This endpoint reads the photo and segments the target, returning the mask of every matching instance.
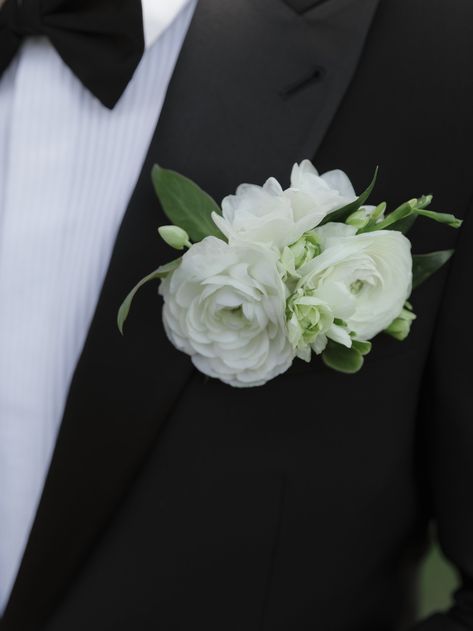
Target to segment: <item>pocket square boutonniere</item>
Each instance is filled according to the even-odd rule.
[[[448,250],[413,256],[410,241],[405,235],[419,216],[458,228],[462,223],[454,215],[427,210],[432,200],[431,195],[409,200],[388,214],[386,204],[366,205],[375,185],[377,171],[367,190],[357,197],[346,173],[336,170],[320,175],[310,161],[306,160],[293,166],[290,188],[285,189],[272,177],[262,186],[243,184],[222,202],[222,208],[192,181],[175,172],[155,166],[152,173],[154,186],[164,211],[172,224],[158,229],[166,244],[186,253],[140,280],[119,309],[118,324],[121,333],[133,299],[140,287],[151,280],[160,280],[159,292],[163,298],[163,323],[170,342],[179,350],[189,355],[198,371],[236,387],[258,386],[287,371],[296,357],[309,362],[314,354],[321,357],[328,367],[348,374],[360,370],[376,336],[384,332],[402,341],[408,336],[415,315],[409,300],[412,290],[447,262],[454,251]]]

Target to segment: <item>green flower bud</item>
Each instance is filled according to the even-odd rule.
[[[347,218],[345,223],[351,225],[360,230],[366,227],[370,223],[375,223],[383,219],[387,205],[384,202],[375,207],[371,206],[363,206],[353,213]]]
[[[401,313],[391,324],[385,331],[387,333],[399,341],[404,341],[408,336],[411,330],[412,322],[416,319],[416,315],[412,311],[412,306],[407,302]]]
[[[362,207],[353,213],[346,219],[346,223],[353,226],[358,229],[364,228],[368,224],[370,220],[370,215],[365,208]]]
[[[315,232],[311,231],[306,233],[296,242],[289,246],[284,248],[281,258],[281,263],[285,271],[290,275],[298,277],[298,270],[308,262],[320,254],[321,250],[318,238]]]
[[[171,225],[161,226],[158,230],[161,237],[168,245],[177,250],[183,250],[185,247],[190,248],[192,244],[190,243],[189,236],[186,231],[181,228],[177,226]]]

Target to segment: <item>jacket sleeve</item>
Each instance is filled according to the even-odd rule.
[[[452,604],[449,611],[436,614],[417,624],[414,631],[458,631],[473,630],[473,267],[473,219],[471,210],[460,231],[457,246],[448,278],[426,369],[421,402],[421,420],[423,429],[422,448],[427,455],[425,473],[430,494],[432,517],[435,523],[440,545],[446,557],[456,568],[462,580],[461,587],[452,596]]]

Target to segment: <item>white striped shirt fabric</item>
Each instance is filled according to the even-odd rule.
[[[166,91],[195,7],[195,0],[166,0],[167,11],[154,11],[150,0],[143,3],[147,50],[124,95],[113,111],[108,110],[83,87],[45,38],[28,38],[0,81],[0,612],[4,609],[15,578],[47,473],[73,372],[86,338],[121,220],[135,185],[160,114]]]

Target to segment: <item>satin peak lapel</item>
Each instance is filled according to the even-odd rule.
[[[153,193],[149,173],[154,162],[179,171],[194,179],[219,200],[241,182],[261,183],[269,174],[285,180],[293,163],[315,154],[353,77],[378,0],[326,0],[322,3],[287,0],[200,0],[175,70],[164,107],[141,174],[120,229],[97,309],[71,386],[59,436],[38,512],[11,598],[2,623],[2,631],[37,630],[53,614],[91,550],[107,532],[106,527],[158,437],[193,371],[190,359],[174,350],[163,334],[156,286],[149,286],[138,296],[124,338],[116,328],[116,311],[127,292],[142,277],[173,256],[157,237],[157,226],[167,222]]]

